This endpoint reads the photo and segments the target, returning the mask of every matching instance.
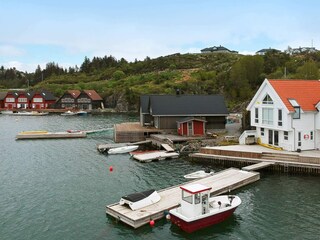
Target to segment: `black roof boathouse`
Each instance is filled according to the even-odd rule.
[[[177,122],[188,117],[194,117],[206,121],[206,130],[221,129],[225,129],[226,118],[228,115],[228,111],[225,104],[224,97],[221,95],[142,95],[140,98],[140,122],[141,126],[154,126],[155,128],[167,131],[177,131]]]

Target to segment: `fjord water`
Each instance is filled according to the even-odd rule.
[[[168,160],[143,164],[130,159],[128,154],[114,155],[107,156],[99,153],[96,149],[97,144],[112,143],[113,130],[91,135],[86,139],[36,140],[15,141],[15,136],[19,131],[34,130],[63,131],[70,129],[93,130],[91,129],[111,128],[115,123],[139,120],[135,115],[110,115],[82,117],[78,116],[66,117],[58,115],[52,115],[40,117],[19,117],[0,115],[0,240],[30,239],[34,240],[73,239],[81,240],[94,239],[319,239],[320,225],[320,176],[294,175],[275,173],[262,173],[260,181],[232,192],[242,198],[242,203],[231,218],[220,224],[191,234],[186,234],[165,219],[157,221],[153,228],[147,225],[135,230],[105,215],[105,205],[115,203],[124,195],[153,188],[160,189],[184,182],[183,174],[202,169],[204,165],[192,163],[186,159]],[[216,171],[222,170],[222,167],[210,166]],[[113,172],[109,171],[109,166],[113,166]]]

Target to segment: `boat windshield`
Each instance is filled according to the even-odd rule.
[[[193,203],[193,195],[185,191],[182,191],[182,200],[183,200],[191,204]]]

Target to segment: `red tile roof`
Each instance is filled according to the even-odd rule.
[[[294,111],[294,107],[290,104],[289,99],[295,99],[302,109],[304,111],[316,111],[315,105],[320,101],[320,81],[316,80],[269,80],[270,83],[275,90],[278,94],[285,105],[289,111]]]
[[[80,95],[81,91],[77,90],[68,90],[67,92],[72,95],[75,99]]]
[[[94,101],[99,101],[103,100],[99,94],[94,90],[84,90],[85,93]]]

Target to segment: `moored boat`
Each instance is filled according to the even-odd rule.
[[[170,215],[171,222],[179,227],[186,232],[190,233],[203,228],[219,223],[223,221],[229,217],[241,203],[241,199],[237,196],[233,195],[224,195],[220,196],[210,197],[210,193],[211,187],[208,187],[201,184],[191,184],[193,185],[181,186],[182,192],[182,197],[180,206],[169,211]]]
[[[69,110],[63,113],[61,113],[61,116],[73,116],[78,114],[75,112],[73,112]]]
[[[195,179],[202,178],[206,177],[211,176],[214,174],[214,171],[210,171],[210,169],[205,169],[207,170],[201,170],[184,175],[184,178],[189,179]]]
[[[119,202],[119,205],[126,205],[128,206],[133,210],[141,209],[142,208],[158,202],[161,198],[157,191],[153,189],[149,190],[142,192],[130,194],[122,197]]]
[[[127,153],[137,150],[139,146],[137,145],[131,145],[129,146],[124,146],[120,147],[112,148],[107,151],[108,154],[120,154]]]

